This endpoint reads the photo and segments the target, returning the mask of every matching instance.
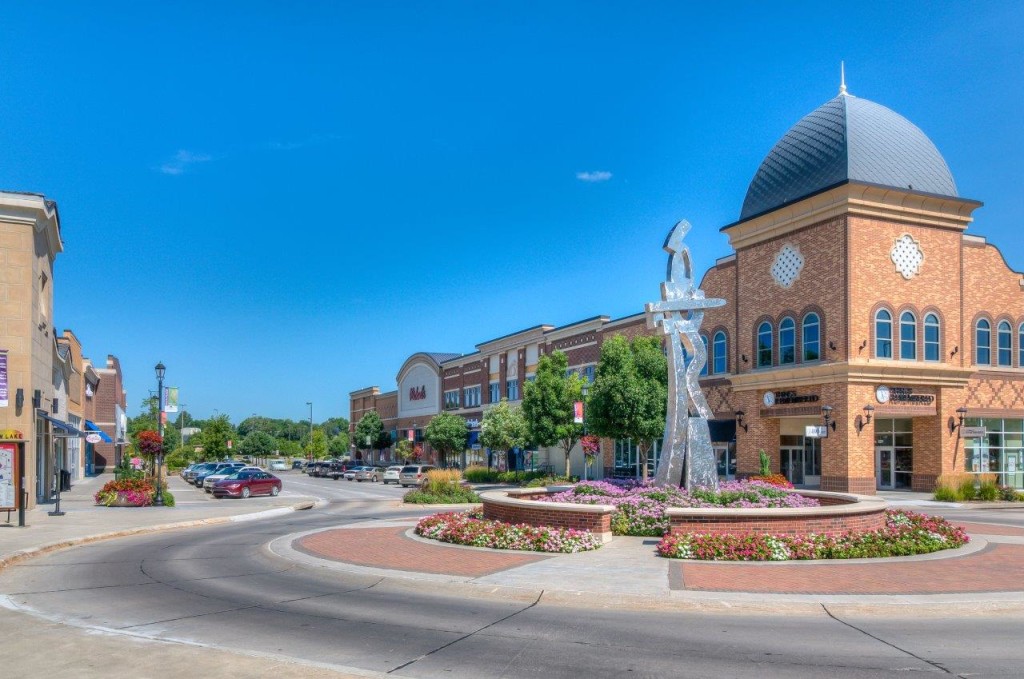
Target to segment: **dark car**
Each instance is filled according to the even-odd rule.
[[[239,462],[218,463],[214,467],[205,469],[195,475],[193,481],[197,488],[202,488],[206,477],[214,474],[231,473],[240,469],[245,466],[244,463]]]
[[[281,479],[267,472],[250,470],[237,472],[215,483],[212,490],[213,495],[218,498],[229,497],[247,498],[253,495],[265,495],[278,496],[283,486]]]
[[[304,466],[304,461],[300,460],[293,460],[291,468],[293,470],[302,470]]]

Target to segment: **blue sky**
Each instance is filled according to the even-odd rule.
[[[203,418],[217,410],[237,421],[251,414],[303,419],[312,400],[316,421],[348,413],[348,392],[371,384],[392,389],[400,363],[415,350],[471,352],[477,343],[540,323],[560,325],[598,314],[628,316],[656,297],[664,263],[660,245],[666,231],[681,217],[695,225],[689,241],[700,271],[730,251],[718,228],[737,219],[747,186],[764,155],[793,123],[837,93],[840,61],[845,59],[849,91],[891,108],[921,127],[946,158],[962,195],[984,201],[970,230],[999,245],[1012,268],[1023,271],[1024,147],[1020,121],[1024,64],[1024,6],[1017,2],[788,3],[777,9],[762,3],[458,2],[323,2],[173,3],[5,3],[0,38],[0,189],[43,193],[59,202],[66,251],[58,258],[54,285],[56,326],[75,330],[93,360],[115,353],[124,367],[131,414],[155,384],[152,367],[161,360],[188,409]]]

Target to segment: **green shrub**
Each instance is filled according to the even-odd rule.
[[[494,483],[498,481],[499,472],[490,470],[484,466],[476,465],[470,465],[464,471],[463,476],[468,482],[475,483]]]
[[[434,495],[441,495],[450,494],[461,485],[462,475],[459,470],[451,469],[432,469],[427,472],[425,481],[423,485],[423,490]]]
[[[975,481],[972,475],[966,475],[958,481],[959,482],[957,491],[959,500],[964,501],[970,501],[974,499],[976,494],[975,489]]]
[[[562,485],[575,482],[572,477],[560,476],[542,476],[531,480],[524,484],[525,487],[533,488],[540,487],[546,487],[550,485]]]
[[[762,476],[769,476],[771,473],[770,457],[763,449],[759,451],[759,474]]]
[[[171,507],[175,507],[175,499],[172,493],[168,490],[164,489],[162,493],[163,502],[164,506]]]
[[[935,489],[934,496],[934,500],[942,502],[956,502],[960,499],[956,489],[945,486],[940,486]]]
[[[999,497],[999,488],[997,484],[994,480],[983,480],[979,486],[977,493],[978,499],[985,501],[996,501]]]
[[[462,486],[458,486],[445,493],[434,493],[427,490],[412,490],[406,493],[403,499],[404,503],[419,504],[451,504],[478,503],[482,500],[472,489]]]
[[[1007,486],[999,486],[999,499],[1012,502],[1021,500],[1021,494],[1017,492],[1014,488]]]

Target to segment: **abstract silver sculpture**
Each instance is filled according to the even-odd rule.
[[[654,482],[660,486],[684,486],[688,491],[698,487],[718,489],[718,475],[707,420],[713,416],[699,385],[699,376],[707,360],[707,350],[699,334],[705,309],[724,306],[724,299],[705,299],[703,291],[695,287],[689,251],[683,240],[691,226],[685,219],[673,226],[663,246],[669,254],[666,280],[661,286],[661,301],[646,304],[648,327],[660,327],[668,339],[669,376],[667,412],[662,451]]]

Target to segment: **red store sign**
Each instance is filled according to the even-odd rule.
[[[424,386],[414,387],[409,388],[409,400],[412,401],[424,400],[427,398],[425,384]]]

